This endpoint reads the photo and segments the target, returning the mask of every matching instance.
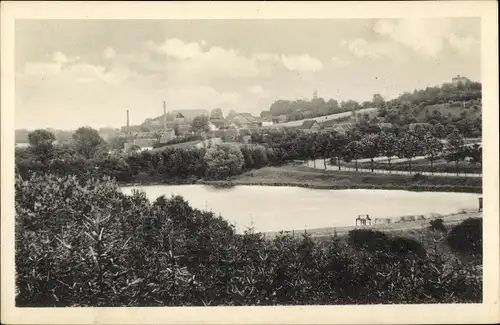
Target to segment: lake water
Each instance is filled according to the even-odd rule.
[[[181,185],[163,186],[122,187],[122,191],[129,195],[133,188],[144,191],[151,201],[162,195],[169,197],[173,195],[179,195],[189,202],[192,207],[221,214],[223,218],[234,224],[239,232],[252,225],[258,231],[300,230],[327,227],[338,227],[354,225],[356,217],[361,214],[369,214],[371,218],[385,218],[409,215],[429,215],[433,213],[446,214],[458,212],[463,209],[477,209],[479,194],[461,193],[415,192],[395,190],[324,190],[293,187],[255,186],[238,186],[230,188],[218,188],[202,185]]]

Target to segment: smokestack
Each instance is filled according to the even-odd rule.
[[[129,121],[129,110],[126,111],[127,117],[127,121],[126,132],[127,142],[129,139],[130,134],[129,131],[130,126]]]
[[[163,104],[164,112],[163,119],[164,129],[166,132],[167,128],[167,120],[166,107],[166,103],[164,100]]]

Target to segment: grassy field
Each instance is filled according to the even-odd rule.
[[[426,176],[417,178],[407,175],[401,175],[379,174],[356,172],[321,170],[290,164],[285,166],[275,167],[267,167],[260,169],[247,172],[241,175],[235,176],[226,181],[199,181],[199,183],[221,186],[248,185],[293,186],[322,189],[393,189],[419,191],[466,192],[475,193],[482,193],[482,180],[478,178],[452,177],[454,178],[436,177],[428,177]]]

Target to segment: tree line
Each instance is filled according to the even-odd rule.
[[[431,112],[422,118],[417,118],[419,112],[429,106],[443,104],[460,107],[464,104],[476,111],[481,108],[482,87],[481,83],[472,81],[457,84],[445,83],[441,86],[429,87],[408,92],[390,100],[386,100],[379,94],[374,94],[371,100],[360,102],[354,100],[340,101],[333,99],[326,100],[320,97],[309,100],[302,99],[293,101],[280,99],[271,104],[270,109],[262,112],[260,116],[270,118],[285,115],[288,121],[292,121],[357,110],[371,107],[379,109],[378,118],[389,122],[403,125],[418,122],[430,122],[433,118],[446,125],[448,121],[453,122],[451,116],[440,116],[438,111],[434,117]],[[473,117],[464,120],[465,116],[460,119],[472,123],[476,122]],[[468,122],[460,122],[464,125]],[[480,132],[480,127],[476,130]]]
[[[445,141],[437,137],[433,128],[418,125],[411,129],[398,129],[367,133],[354,129],[344,133],[332,130],[313,133],[306,133],[301,131],[260,133],[252,134],[251,144],[226,143],[200,148],[168,148],[149,151],[126,153],[110,153],[97,133],[87,128],[80,129],[75,132],[72,143],[61,145],[53,145],[53,135],[46,131],[40,130],[33,131],[29,136],[31,145],[27,148],[16,149],[16,171],[23,177],[28,177],[34,173],[53,173],[57,175],[73,174],[85,178],[109,176],[121,182],[158,182],[167,183],[192,182],[199,179],[216,180],[225,179],[249,170],[270,166],[277,166],[293,161],[312,161],[314,165],[318,159],[322,159],[325,170],[330,162],[335,163],[340,171],[343,163],[354,162],[357,171],[358,160],[368,158],[373,172],[375,157],[387,157],[389,169],[391,165],[391,158],[395,156],[406,159],[411,174],[413,158],[424,155],[430,163],[430,170],[434,171],[434,162],[442,158],[455,163],[457,175],[459,171],[459,163],[469,156],[472,163],[480,164],[482,160],[482,148],[477,145],[469,147],[465,145],[464,138],[456,128],[446,136]]]

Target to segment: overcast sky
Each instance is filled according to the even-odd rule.
[[[167,109],[205,109],[222,108],[226,113],[229,109],[258,115],[277,99],[311,98],[314,91],[326,99],[369,101],[375,92],[391,99],[403,92],[440,84],[459,74],[480,82],[480,25],[478,19],[378,20],[355,19],[337,20],[108,20],[36,20],[16,22],[16,128],[46,128],[72,129],[85,125],[95,127],[110,126],[117,127],[125,124],[125,110],[130,109],[131,124],[139,124],[146,118],[162,115],[162,101],[167,100]]]

